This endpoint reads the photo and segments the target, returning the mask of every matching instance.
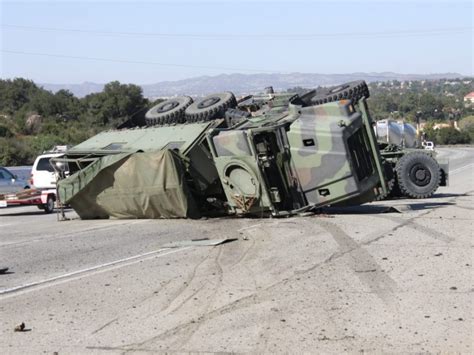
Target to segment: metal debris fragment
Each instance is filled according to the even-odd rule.
[[[21,332],[25,330],[25,326],[26,327],[24,322],[21,322],[23,323],[17,325],[16,327],[15,325],[14,331],[17,332]]]
[[[368,269],[366,270],[355,270],[356,273],[366,273],[375,272],[378,270],[374,269]]]
[[[216,239],[200,238],[198,239],[194,239],[181,241],[171,242],[164,245],[162,246],[165,248],[175,248],[189,246],[216,246],[221,244],[228,243],[239,239],[237,238],[228,238]]]

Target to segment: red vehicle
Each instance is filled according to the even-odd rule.
[[[56,190],[54,189],[41,190],[35,189],[26,189],[19,192],[15,193],[0,195],[0,208],[4,208],[8,207],[19,206],[36,205],[40,209],[44,210],[46,214],[47,213],[51,213],[54,211],[56,200]]]

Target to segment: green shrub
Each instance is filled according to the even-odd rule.
[[[28,143],[28,140],[15,138],[0,138],[0,165],[7,166],[27,165],[32,164],[35,156],[36,156]]]
[[[452,127],[447,128],[442,128],[436,131],[436,136],[435,143],[440,144],[467,144],[471,142],[471,138],[468,132],[464,131],[459,131]]]
[[[3,137],[8,138],[13,137],[13,134],[9,128],[3,125],[0,125],[0,137]]]

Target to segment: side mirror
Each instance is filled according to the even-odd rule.
[[[65,172],[67,167],[67,164],[63,162],[59,161],[58,161],[54,163],[56,164],[55,165],[58,171],[59,170],[61,172]]]

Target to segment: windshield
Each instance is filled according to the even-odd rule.
[[[0,179],[10,180],[14,178],[14,176],[9,172],[5,169],[1,168],[0,168]]]

